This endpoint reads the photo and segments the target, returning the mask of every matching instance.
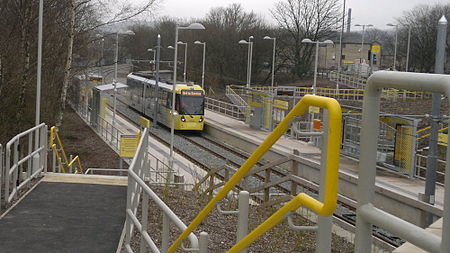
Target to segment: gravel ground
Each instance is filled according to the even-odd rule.
[[[315,232],[304,232],[295,231],[289,228],[286,221],[284,221],[265,234],[259,239],[251,245],[248,252],[315,252],[315,246],[316,236]],[[209,235],[209,252],[224,252],[233,246],[235,243],[237,217],[234,215],[222,215],[215,209],[202,224],[195,231],[196,236],[202,231],[206,231]],[[172,188],[156,188],[152,187],[155,191],[180,218],[188,225],[189,223],[201,209],[207,203],[208,199],[199,197],[196,193]],[[156,244],[160,247],[161,243],[162,214],[153,202],[149,201],[149,206],[149,233]],[[260,206],[251,206],[250,210],[249,229],[252,230],[270,216],[277,209],[273,208],[264,208]],[[332,248],[332,252],[353,252],[353,245],[338,236],[333,235]],[[236,205],[235,201],[230,201],[222,204],[222,209],[227,210],[232,210],[236,209]],[[297,215],[294,219],[296,225],[313,225],[303,218]],[[172,226],[170,231],[171,239],[171,243],[179,235],[179,231]],[[138,249],[139,236],[135,236],[132,243],[134,250]],[[184,252],[180,250],[176,252]]]

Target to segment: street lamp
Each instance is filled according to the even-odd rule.
[[[373,25],[371,24],[355,24],[356,27],[362,27],[362,37],[360,53],[360,58],[359,71],[359,75],[361,75],[362,64],[363,56],[363,50],[364,40],[364,36],[365,28],[368,27],[373,27]]]
[[[248,42],[245,40],[241,40],[237,43],[243,45],[248,45],[248,50],[247,69],[247,82],[246,84],[247,88],[250,88],[251,78],[252,57],[253,47],[253,41],[252,41],[254,37],[252,36],[250,36],[248,40]]]
[[[390,24],[386,24],[388,25],[386,26],[395,27],[395,38],[394,51],[393,68],[394,72],[396,69],[396,59],[397,49],[398,33],[398,26],[397,24],[393,24],[389,23]]]
[[[115,59],[115,64],[113,84],[114,90],[113,108],[113,112],[112,125],[115,126],[115,121],[116,107],[117,87],[117,81],[118,63],[118,59],[119,39],[119,35],[127,35],[132,36],[136,34],[133,31],[129,30],[128,31],[122,32],[116,32],[116,40]]]
[[[310,39],[306,38],[302,40],[302,43],[316,44],[315,59],[315,69],[314,74],[313,91],[313,95],[316,95],[317,73],[318,65],[319,45],[327,45],[331,44],[332,46],[333,42],[330,40],[326,40],[322,42],[318,41],[313,41]]]
[[[199,45],[203,45],[203,52],[202,69],[202,77],[201,86],[203,90],[204,88],[205,71],[205,63],[206,47],[206,42],[195,41],[194,44]]]
[[[331,45],[334,43],[330,40],[326,40],[322,42],[318,41],[320,40],[314,41],[310,40],[312,39],[306,38],[302,40],[302,43],[316,44],[315,55],[315,61],[314,74],[313,91],[313,95],[316,95],[317,76],[318,62],[319,49],[319,45]],[[313,121],[315,117],[314,116],[314,112],[311,112],[310,117],[310,130],[312,133],[313,129]],[[314,140],[311,138],[310,142],[312,142]]]
[[[103,35],[101,34],[96,34],[96,37],[101,39],[101,48],[100,65],[100,74],[102,78],[102,84],[104,84],[103,67],[104,50],[104,42],[105,40]]]
[[[408,72],[409,62],[410,47],[411,33],[411,27],[410,25],[408,29],[408,33],[407,50],[406,61],[405,72]]]
[[[173,78],[172,97],[172,101],[171,112],[172,116],[171,127],[171,139],[170,146],[169,165],[172,169],[173,167],[173,159],[174,153],[173,155],[174,133],[174,129],[175,119],[178,115],[175,110],[176,89],[177,67],[178,42],[178,34],[179,30],[204,30],[205,28],[202,24],[198,23],[193,23],[186,27],[182,27],[176,26],[175,30],[174,51],[174,61]]]
[[[267,40],[273,40],[273,44],[272,61],[272,67],[271,82],[271,86],[273,89],[274,85],[274,71],[275,67],[276,45],[276,39],[277,38],[273,37],[266,36],[262,39]]]
[[[153,70],[156,63],[156,52],[157,50],[151,48],[147,49],[148,52],[152,52],[153,54]]]
[[[186,41],[186,43],[181,41],[178,41],[177,44],[179,45],[183,45],[185,46],[184,55],[184,67],[183,78],[185,84],[187,79],[186,79],[187,63],[187,49],[188,45]]]

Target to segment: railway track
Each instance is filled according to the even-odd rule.
[[[249,154],[227,145],[207,135],[176,133],[175,138],[186,142],[195,147],[201,151],[195,153],[209,154],[210,159],[218,159],[223,161],[223,164],[227,164],[237,170],[244,161],[248,159]],[[351,225],[355,226],[355,216],[356,207],[342,202],[338,201],[338,206],[336,211],[333,215],[334,218]],[[209,172],[213,168],[204,159],[200,159],[188,151],[186,151],[174,144],[174,150],[185,158],[198,166],[202,169]],[[374,236],[385,243],[394,247],[400,246],[403,242],[401,239],[391,235],[375,227],[374,229]],[[163,138],[171,133],[164,127],[160,127],[157,132],[150,131],[151,136],[160,142],[168,146],[170,145],[170,138]],[[138,113],[134,110],[129,108],[122,100],[118,99],[117,101],[128,108],[128,110],[135,114],[134,117],[123,112],[119,109],[117,113],[137,125],[136,120]],[[286,176],[289,172],[282,168],[278,167],[274,167],[270,170],[276,178],[271,178],[274,180]],[[277,193],[290,194],[290,186],[289,181],[274,187],[277,190],[271,193]],[[264,172],[253,175],[254,180],[252,184],[256,186],[261,183],[265,182],[265,177]],[[317,198],[319,193],[316,190],[304,185],[298,185],[307,193]],[[215,176],[221,180],[226,179],[222,173]],[[255,166],[262,166],[266,163],[260,161]],[[262,202],[262,198],[257,198],[256,202]],[[243,187],[237,186],[240,191]],[[163,130],[168,133],[163,134]]]

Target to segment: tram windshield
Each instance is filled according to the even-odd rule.
[[[202,92],[203,91],[185,91],[187,92],[182,91],[182,93],[179,97],[179,113],[182,115],[204,115],[204,96]]]

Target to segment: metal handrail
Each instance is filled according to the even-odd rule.
[[[20,189],[21,189],[40,173],[46,169],[47,165],[47,127],[44,122],[41,124],[20,133],[12,138],[7,144],[5,150],[5,170],[3,174],[4,179],[5,191],[4,201],[9,204],[17,195]],[[19,159],[19,145],[20,139],[25,136],[28,136],[28,154]],[[27,176],[23,181],[18,184],[16,183],[18,179],[18,171],[26,161],[28,164]],[[12,184],[12,190],[10,191],[11,182]],[[38,143],[34,142],[38,141]]]
[[[444,195],[447,201],[444,202],[444,211],[441,237],[423,229],[393,215],[383,211],[377,208],[373,205],[374,197],[376,170],[377,138],[379,130],[377,125],[380,109],[380,91],[384,88],[408,89],[431,92],[442,93],[449,97],[450,95],[450,77],[446,75],[431,74],[404,72],[393,72],[381,71],[373,74],[369,79],[365,92],[363,107],[363,116],[361,138],[361,156],[359,166],[358,193],[358,203],[356,225],[355,252],[371,252],[372,230],[372,225],[375,225],[393,234],[398,236],[427,251],[434,252],[450,252],[450,238],[447,236],[450,232],[450,202],[447,196],[450,196],[450,164],[447,163],[446,168]],[[447,149],[447,157],[450,157],[450,149]]]
[[[318,96],[305,95],[298,103],[280,123],[268,136],[264,141],[246,161],[217,194],[194,219],[188,227],[176,240],[167,252],[172,253],[178,248],[181,243],[209,214],[214,208],[217,202],[223,199],[248,173],[251,169],[289,128],[290,123],[294,118],[303,114],[310,106],[314,106],[327,109],[329,113],[329,136],[327,144],[328,150],[326,157],[326,169],[327,173],[324,184],[325,186],[324,201],[320,202],[306,194],[302,193],[293,198],[290,202],[278,211],[270,218],[245,238],[235,245],[236,249],[242,249],[258,237],[260,233],[265,231],[271,227],[273,223],[279,222],[279,218],[285,213],[294,209],[298,206],[304,206],[309,208],[320,215],[327,216],[331,215],[335,209],[337,200],[337,191],[339,160],[342,126],[342,114],[340,105],[335,99]]]
[[[151,248],[153,252],[159,252],[155,244],[147,232],[148,200],[150,199],[154,201],[164,214],[163,223],[162,252],[166,252],[169,240],[169,235],[168,231],[169,227],[169,221],[175,224],[181,231],[185,231],[187,227],[182,221],[151,189],[144,181],[141,177],[145,177],[148,161],[147,151],[148,143],[148,137],[143,137],[140,141],[137,149],[128,171],[128,179],[127,202],[125,230],[125,247],[128,252],[133,252],[130,245],[133,232],[133,226],[136,226],[138,232],[142,234],[141,249],[143,240]],[[191,248],[185,250],[194,251],[199,251],[199,245],[198,238],[191,232],[186,236],[189,240]],[[140,199],[140,193],[144,194],[142,198],[142,224],[137,218],[136,214]],[[146,127],[143,132],[143,136],[148,136],[149,131]]]
[[[83,168],[81,164],[81,161],[78,155],[73,158],[73,159],[69,161],[66,154],[61,140],[58,133],[58,129],[54,126],[50,128],[50,130],[49,145],[52,149],[54,153],[56,156],[56,158],[59,163],[63,173],[71,172],[72,165],[73,166],[76,162],[77,166],[76,169],[74,173],[77,174],[82,174],[84,173]],[[60,156],[59,151],[61,151],[62,157]],[[56,139],[56,143],[54,143],[55,141]],[[64,161],[61,160],[64,159]]]

